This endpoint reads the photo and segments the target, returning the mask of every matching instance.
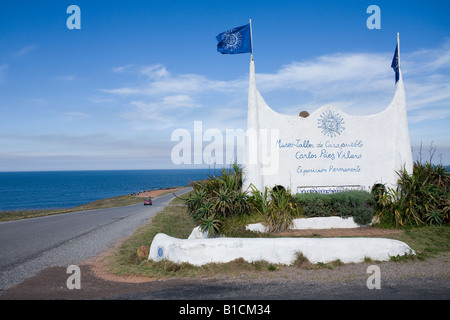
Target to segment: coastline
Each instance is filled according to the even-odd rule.
[[[130,205],[142,203],[147,198],[155,198],[187,187],[189,186],[181,186],[179,187],[172,187],[150,190],[146,190],[136,193],[107,198],[97,200],[77,206],[73,207],[57,209],[41,209],[43,210],[35,209],[19,210],[5,211],[0,211],[0,223],[10,221],[46,216],[51,215],[67,213],[71,212],[110,208]]]
[[[173,188],[169,188],[150,190],[142,191],[134,195],[137,197],[146,198],[154,198],[169,193],[174,192],[182,188],[186,188],[184,187],[171,187]]]
[[[151,169],[147,170],[88,170],[76,171],[0,172],[0,212],[24,210],[41,210],[65,209],[87,204],[98,200],[127,195],[135,195],[143,191],[151,191],[159,189],[167,189],[182,186],[186,186],[195,181],[206,179],[210,173],[208,169]]]

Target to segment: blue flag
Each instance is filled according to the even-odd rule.
[[[395,73],[395,82],[396,84],[399,80],[399,65],[398,48],[398,44],[397,44],[394,55],[391,65],[391,69],[392,67]]]
[[[250,28],[250,24],[246,24],[246,25],[235,28],[219,34],[216,37],[218,42],[217,47],[217,51],[223,54],[229,54],[250,53],[252,52],[251,37]]]

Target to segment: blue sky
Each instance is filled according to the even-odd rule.
[[[366,115],[382,111],[387,107],[394,93],[394,74],[390,66],[396,42],[396,33],[400,32],[402,68],[407,98],[408,118],[414,161],[418,158],[419,145],[423,144],[422,159],[429,160],[428,148],[431,144],[437,148],[432,161],[450,164],[450,36],[449,1],[233,1],[202,0],[178,1],[1,1],[0,8],[0,171],[111,169],[141,169],[178,168],[171,161],[171,150],[178,143],[170,140],[174,130],[181,128],[193,131],[195,121],[202,121],[203,129],[246,129],[249,54],[223,55],[216,51],[216,34],[247,23],[252,18],[254,54],[258,88],[268,104],[278,112],[296,115],[303,110],[313,111],[325,104],[331,104],[352,115]],[[69,30],[66,25],[68,5],[77,4],[81,10],[81,30]],[[368,29],[366,8],[373,4],[379,6],[381,13],[381,29]]]

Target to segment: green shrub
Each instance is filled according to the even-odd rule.
[[[450,218],[450,175],[442,165],[433,165],[429,163],[422,164],[416,161],[413,166],[413,172],[409,174],[405,169],[401,170],[397,173],[399,177],[397,187],[395,188],[374,188],[373,193],[377,194],[376,201],[376,208],[378,212],[381,223],[400,227],[430,225],[442,225],[449,224]]]
[[[269,232],[274,232],[288,229],[292,224],[292,220],[300,215],[301,208],[298,205],[294,200],[290,192],[290,191],[278,186],[271,189],[266,186],[263,191],[259,191],[253,185],[252,188],[251,194],[248,198],[249,204],[252,211],[254,213],[260,214],[267,223]]]
[[[275,188],[269,191],[270,200],[269,201],[269,205],[267,211],[268,231],[273,232],[285,230],[289,228],[292,224],[294,217],[298,216],[299,211],[296,203],[294,202],[289,190],[285,190],[283,187],[279,189]]]
[[[295,195],[293,199],[301,208],[301,213],[307,217],[320,217],[339,216],[343,218],[353,217],[356,223],[363,225],[370,223],[374,214],[374,201],[371,193],[365,191],[356,190],[352,191],[345,191],[331,194],[309,193]]]
[[[201,220],[201,224],[200,228],[202,232],[208,232],[208,235],[213,236],[211,237],[217,236],[220,232],[221,227],[222,223],[222,220],[218,219],[216,219],[214,215],[212,215],[204,219],[203,217]]]
[[[239,215],[248,213],[250,209],[247,193],[242,191],[242,169],[238,164],[234,164],[228,169],[221,169],[218,175],[209,176],[206,180],[195,182],[192,184],[194,191],[186,198],[185,202],[188,212],[199,225],[202,230],[209,231],[209,235],[216,235],[220,233],[224,220],[235,215]]]
[[[270,205],[269,190],[268,186],[264,188],[264,191],[260,191],[255,187],[251,184],[251,194],[248,199],[250,207],[253,212],[256,212],[264,216],[266,216]]]
[[[189,194],[185,201],[188,212],[195,221],[199,224],[201,229],[208,232],[213,236],[221,233],[224,225],[227,233],[231,232],[227,220],[239,221],[246,221],[241,218],[234,220],[234,217],[239,217],[258,214],[261,215],[261,219],[266,221],[270,231],[280,231],[289,228],[292,223],[293,218],[299,214],[299,207],[292,197],[289,191],[281,187],[272,189],[266,187],[262,193],[252,186],[251,192],[242,191],[242,168],[236,164],[227,169],[222,169],[217,176],[210,176],[205,180],[193,183],[193,192]],[[238,232],[243,233],[243,229]]]

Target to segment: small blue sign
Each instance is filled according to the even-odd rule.
[[[162,247],[158,247],[157,254],[159,258],[162,258],[164,254],[164,249]]]

